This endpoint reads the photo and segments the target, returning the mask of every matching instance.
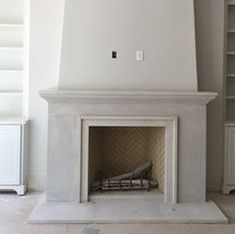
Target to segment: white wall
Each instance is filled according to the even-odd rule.
[[[58,76],[59,60],[63,12],[64,0],[30,0],[30,61],[29,68],[30,66],[29,77],[29,107],[30,129],[30,151],[29,174],[29,187],[36,189],[45,189],[46,173],[47,141],[47,105],[45,101],[39,97],[38,91],[51,87],[55,87],[57,82]]]
[[[223,55],[224,18],[224,0],[195,0],[196,11],[197,41],[198,72],[199,82],[199,90],[204,91],[214,91],[219,93],[217,99],[210,104],[208,110],[208,133],[207,166],[207,190],[220,190],[221,186],[221,178],[223,175],[223,141],[224,137],[223,124]]]
[[[197,91],[197,80],[195,46],[194,13],[193,0],[150,0],[146,1],[140,0],[101,0],[97,1],[91,0],[70,0],[66,1],[61,63],[59,86],[62,89],[137,89],[178,90]],[[135,54],[137,50],[143,50],[145,54],[144,62],[137,62],[135,58]],[[118,54],[118,59],[114,60],[111,57],[111,50],[117,50]]]

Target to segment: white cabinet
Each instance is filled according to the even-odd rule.
[[[21,141],[20,143],[21,135],[21,127],[18,125],[11,125],[1,126],[0,124],[0,169],[1,167],[0,174],[0,184],[3,185],[19,185],[20,183],[20,161]]]
[[[227,124],[225,128],[225,152],[224,175],[224,179],[223,192],[224,194],[228,194],[233,190],[235,190],[235,125],[231,124]]]
[[[27,122],[23,121],[11,121],[7,120],[9,121],[4,121],[0,122],[0,190],[15,190],[18,195],[23,195],[26,190],[26,178],[27,170],[26,172],[27,164]]]

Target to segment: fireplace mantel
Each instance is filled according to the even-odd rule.
[[[120,222],[133,222],[137,220],[156,222],[162,220],[169,221],[172,217],[179,222],[186,222],[190,221],[197,222],[228,222],[214,203],[206,203],[206,105],[218,95],[212,92],[169,91],[123,90],[69,90],[51,89],[40,92],[40,96],[49,102],[48,118],[48,149],[47,194],[46,200],[35,210],[30,219],[31,222],[71,222],[79,223],[102,222],[112,222],[116,219]],[[112,126],[125,127],[165,127],[165,165],[164,194],[150,199],[144,195],[140,194],[140,200],[129,198],[121,199],[119,204],[115,199],[105,199],[94,204],[89,202],[90,194],[88,190],[89,172],[89,130],[93,127],[108,127]],[[110,208],[123,214],[122,210],[127,208],[126,204],[132,204],[128,209],[128,217],[118,217],[110,215]],[[105,216],[100,217],[98,211],[105,209],[105,207],[109,209],[104,211]],[[152,207],[151,213],[148,207]],[[142,211],[136,213],[136,209]],[[133,202],[138,202],[133,206]],[[187,204],[192,204],[189,208]],[[179,214],[182,210],[183,215]]]
[[[49,102],[53,103],[60,102],[72,102],[93,103],[110,103],[108,104],[117,103],[146,103],[150,102],[152,103],[156,102],[169,103],[196,104],[200,104],[205,105],[217,97],[217,93],[211,92],[206,92],[172,91],[155,91],[151,90],[147,91],[141,90],[136,91],[130,90],[121,91],[119,90],[67,90],[47,89],[49,90],[40,91],[40,96],[45,99]]]
[[[212,92],[169,91],[123,90],[68,90],[50,89],[45,91],[40,91],[40,96],[48,101],[49,105],[49,116],[48,123],[49,127],[48,138],[48,168],[53,168],[59,157],[61,164],[58,171],[48,170],[47,197],[49,201],[74,201],[79,200],[78,187],[79,182],[78,179],[79,164],[78,159],[81,152],[81,136],[82,134],[81,125],[83,117],[100,116],[104,118],[108,121],[107,117],[132,117],[133,119],[138,116],[147,118],[158,117],[166,117],[173,116],[179,118],[179,186],[178,184],[179,192],[178,197],[180,202],[192,202],[199,201],[204,202],[206,199],[206,140],[206,105],[218,95]],[[193,192],[194,188],[197,183],[197,193]],[[67,171],[71,171],[69,177]],[[63,184],[61,180],[57,178],[63,178]],[[193,166],[193,171],[189,165]]]

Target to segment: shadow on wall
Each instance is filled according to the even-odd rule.
[[[225,1],[217,0],[195,0],[196,30],[197,54],[198,77],[199,81],[199,91],[216,91],[219,95],[216,100],[209,104],[207,121],[208,125],[207,148],[207,190],[212,191],[216,191],[221,190],[221,179],[223,175],[223,162],[224,154],[223,145],[224,139],[223,116],[223,78],[224,74],[223,67],[224,45],[224,5]]]

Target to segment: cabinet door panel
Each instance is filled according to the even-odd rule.
[[[19,185],[20,183],[20,161],[21,151],[20,144],[21,136],[20,138],[21,132],[21,127],[19,126],[0,126],[0,185]]]
[[[227,183],[230,184],[235,184],[235,127],[228,127],[226,131],[226,152],[227,164],[226,162],[227,170]]]

